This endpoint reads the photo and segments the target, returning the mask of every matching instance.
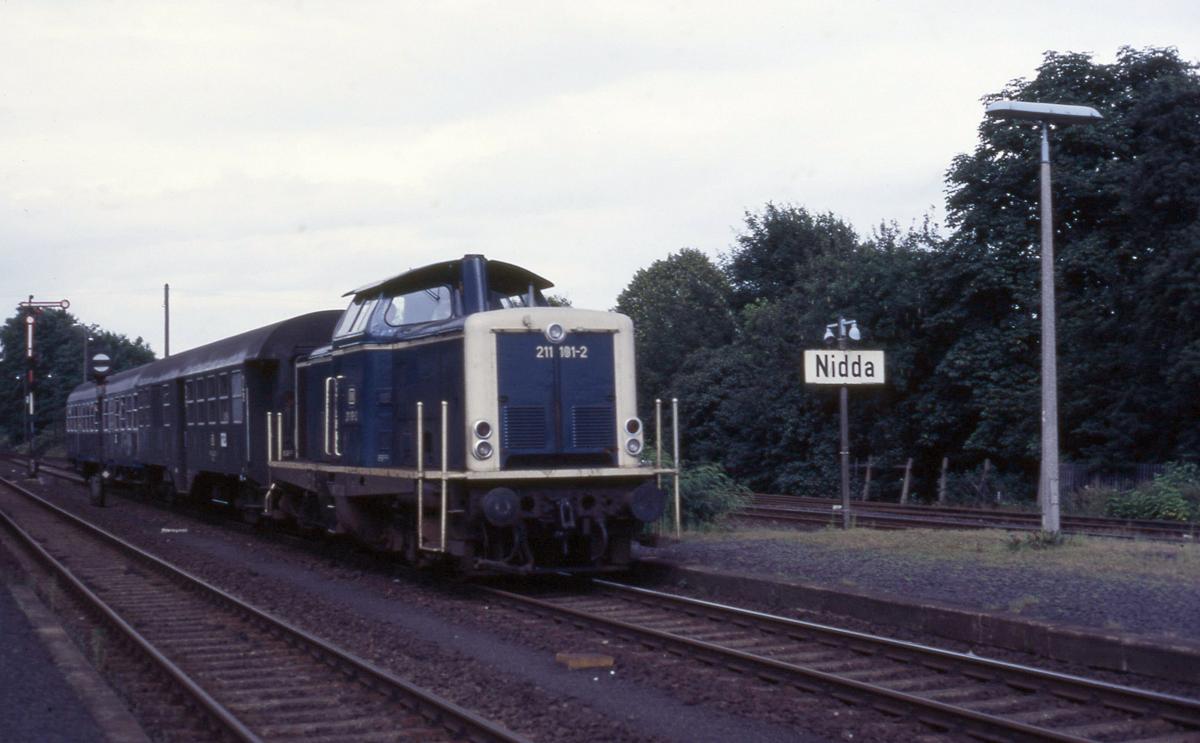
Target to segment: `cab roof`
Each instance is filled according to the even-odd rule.
[[[455,285],[462,281],[464,260],[472,258],[484,259],[482,255],[468,255],[461,259],[435,263],[411,270],[381,281],[377,281],[347,292],[342,296],[353,296],[357,298],[364,295],[391,294],[401,294],[440,284]],[[488,285],[509,285],[526,286],[531,284],[539,291],[555,286],[552,282],[528,270],[510,263],[494,260],[486,260],[486,268]]]

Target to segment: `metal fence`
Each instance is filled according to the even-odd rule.
[[[1143,463],[1120,465],[1094,465],[1070,463],[1060,463],[1060,493],[1068,494],[1087,487],[1126,490],[1132,489],[1143,483],[1151,481],[1156,476],[1164,473],[1166,468],[1164,464]]]

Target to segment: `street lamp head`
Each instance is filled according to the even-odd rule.
[[[998,101],[988,105],[985,112],[988,117],[996,119],[1024,120],[1058,124],[1070,124],[1093,123],[1104,118],[1096,109],[1085,106],[1017,101]]]
[[[848,336],[851,340],[858,341],[861,339],[861,333],[857,325],[856,321],[851,321],[850,327],[848,332]]]
[[[835,337],[832,327],[827,327],[823,338],[826,343],[833,341]]]

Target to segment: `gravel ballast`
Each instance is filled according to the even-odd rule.
[[[1057,547],[1039,549],[1016,537],[978,532],[872,532],[867,530],[808,532],[752,531],[690,537],[658,548],[641,548],[641,554],[680,564],[894,597],[899,601],[929,601],[951,606],[1104,631],[1169,638],[1190,643],[1200,643],[1200,556],[1196,545],[1153,544],[1101,538],[1077,539]]]

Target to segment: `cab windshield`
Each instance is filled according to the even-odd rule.
[[[542,307],[549,305],[540,291],[529,286],[522,287],[514,286],[493,286],[489,292],[489,309],[505,309],[527,307]]]
[[[453,294],[450,286],[442,285],[410,292],[385,299],[388,304],[383,318],[387,324],[394,327],[444,320],[450,318],[453,313]]]

